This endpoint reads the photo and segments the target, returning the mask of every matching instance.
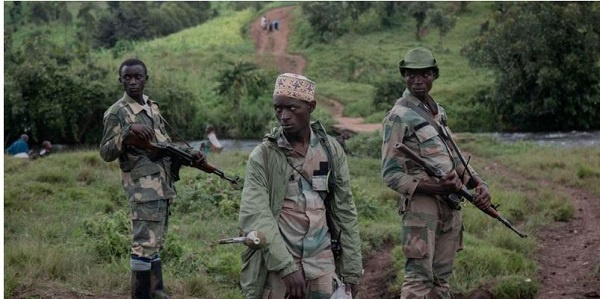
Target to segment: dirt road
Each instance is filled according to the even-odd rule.
[[[257,55],[257,61],[262,65],[266,67],[271,67],[275,64],[280,73],[289,72],[303,74],[307,64],[306,58],[301,55],[291,54],[287,52],[290,30],[289,26],[292,16],[292,11],[296,6],[288,6],[277,8],[264,13],[269,20],[279,20],[279,30],[273,31],[263,30],[260,26],[260,17],[252,23],[251,34],[254,41]],[[363,118],[357,117],[343,117],[343,111],[344,107],[340,102],[333,99],[328,99],[329,103],[322,103],[329,108],[336,123],[334,127],[338,132],[347,131],[352,133],[373,132],[380,130],[381,126],[379,123],[369,124],[365,124]]]

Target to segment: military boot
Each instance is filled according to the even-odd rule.
[[[152,298],[163,299],[168,299],[169,297],[164,290],[163,280],[162,273],[162,265],[161,260],[151,262],[151,271],[152,275],[151,284],[151,288]]]
[[[151,271],[149,270],[145,271],[132,271],[131,282],[131,295],[132,299],[150,299],[150,293]]]

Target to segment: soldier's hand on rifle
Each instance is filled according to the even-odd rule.
[[[205,156],[202,151],[197,151],[194,155],[195,160],[194,161],[192,165],[192,167],[199,168],[206,164],[206,161]]]
[[[462,182],[461,180],[455,171],[453,171],[441,177],[438,183],[439,183],[440,192],[438,193],[445,195],[455,193],[460,190],[462,186]]]
[[[491,197],[489,193],[488,188],[485,184],[481,183],[475,187],[475,192],[476,194],[475,199],[473,202],[478,208],[485,211],[486,210],[491,206]]]
[[[288,294],[290,295],[289,299],[303,299],[306,295],[307,291],[306,290],[306,283],[303,274],[301,270],[296,271],[291,273],[282,278],[287,290]]]
[[[142,140],[151,141],[153,137],[154,133],[153,129],[150,126],[142,124],[132,124],[130,128],[130,131],[133,135],[138,137],[142,139]]]
[[[132,145],[143,148],[149,142],[152,140],[154,133],[153,129],[150,126],[142,124],[132,124],[128,135],[123,142]]]

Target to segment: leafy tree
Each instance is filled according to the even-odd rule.
[[[348,29],[343,26],[346,16],[343,2],[302,2],[301,7],[303,12],[306,16],[312,29],[318,40],[325,42],[329,41],[346,33]]]
[[[417,41],[421,41],[422,29],[423,25],[425,22],[428,13],[431,8],[433,8],[433,4],[429,2],[418,1],[420,2],[410,2],[408,6],[408,10],[410,15],[416,20],[416,32],[415,36]]]
[[[382,26],[389,28],[393,27],[398,21],[404,18],[403,14],[405,10],[406,6],[405,2],[389,1],[382,1],[380,2],[376,2],[373,4],[376,8],[379,14],[380,18],[380,22]]]
[[[545,131],[550,130],[595,129],[600,128],[600,70],[598,61],[600,48],[600,5],[593,2],[527,2],[516,3],[509,7],[503,6],[503,12],[496,15],[496,24],[464,48],[463,52],[473,65],[492,67],[496,72],[496,87],[489,101],[485,103],[497,114],[498,118],[508,129]]]
[[[437,9],[430,12],[430,17],[429,24],[433,27],[438,29],[440,41],[440,45],[443,50],[444,44],[444,38],[449,31],[456,25],[457,17],[450,15],[446,15],[441,9]]]
[[[195,119],[197,111],[196,103],[197,99],[191,91],[174,80],[153,76],[151,74],[146,93],[154,100],[159,103],[161,112],[164,117],[168,122],[167,129],[173,139],[178,139],[178,135],[186,139],[204,135],[204,130],[195,123]]]
[[[22,21],[23,15],[23,3],[20,1],[14,1],[10,2],[5,2],[5,11],[9,10],[8,11],[9,20],[10,21],[6,22],[14,26],[17,26],[21,24],[23,20]]]
[[[242,113],[241,104],[242,99],[246,98],[254,101],[263,94],[269,87],[269,82],[265,73],[254,64],[241,61],[235,63],[231,62],[227,62],[228,67],[221,72],[216,79],[218,83],[216,90],[217,94],[226,98],[229,102],[235,114],[236,126],[238,133],[242,130],[243,125]]]
[[[353,21],[357,21],[360,15],[372,7],[372,3],[371,2],[361,1],[347,1],[346,3],[347,9]]]
[[[96,7],[93,2],[83,2],[81,5],[76,17],[77,36],[79,40],[80,40],[87,44],[91,43],[95,26],[96,18],[94,14]]]

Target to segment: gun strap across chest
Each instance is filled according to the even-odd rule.
[[[335,184],[336,178],[334,168],[333,156],[331,152],[330,144],[326,135],[315,132],[318,136],[319,140],[325,151],[328,161],[329,167],[327,179],[327,194],[323,197],[322,192],[318,192],[319,195],[324,202],[326,210],[326,221],[331,235],[332,247],[332,251],[336,259],[341,256],[341,248],[340,239],[342,230],[337,231],[333,218],[333,202],[335,199]],[[294,167],[286,156],[286,161],[292,168],[294,170],[312,186],[312,182],[305,177],[304,176],[301,171]]]
[[[464,159],[457,145],[453,139],[451,135],[445,128],[440,127],[440,125],[433,119],[432,115],[427,112],[421,102],[418,106],[411,102],[407,102],[403,104],[417,113],[426,120],[429,124],[433,126],[441,137],[442,140],[446,145],[449,149],[453,149],[456,154],[463,165],[464,165],[465,169],[471,178],[474,177],[469,169],[468,164]],[[442,126],[446,126],[446,122],[442,117]],[[451,157],[453,155],[450,153]],[[448,142],[450,145],[449,147]]]

